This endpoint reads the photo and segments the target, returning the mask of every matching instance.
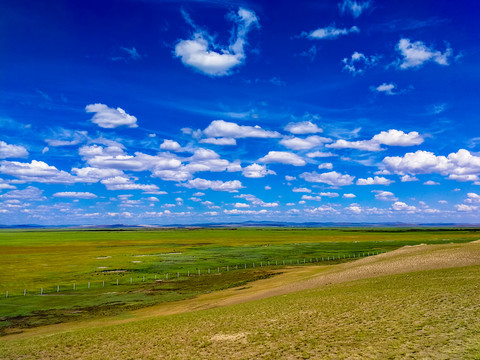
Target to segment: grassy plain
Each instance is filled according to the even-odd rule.
[[[303,259],[341,257],[345,255],[347,259],[321,263],[327,265],[347,261],[349,255],[394,250],[406,245],[456,243],[468,242],[480,238],[480,233],[472,229],[453,231],[449,229],[432,230],[402,229],[287,229],[264,228],[260,229],[240,228],[236,229],[105,230],[29,231],[0,231],[0,290],[4,294],[9,290],[9,298],[0,297],[0,328],[4,331],[66,321],[117,314],[141,307],[193,297],[197,295],[244,284],[248,282],[272,276],[274,268],[282,268],[283,260],[294,262]],[[278,260],[279,267],[259,267],[261,261],[265,266],[269,261],[272,265]],[[238,264],[242,270],[225,272],[227,264],[231,271]],[[199,269],[203,275],[186,277],[186,273],[197,274]],[[222,267],[220,276],[215,275],[217,267]],[[155,283],[154,276],[164,281]],[[176,280],[177,271],[183,276]],[[27,289],[27,296],[23,296],[23,289]],[[167,272],[170,276],[169,280],[164,279]],[[38,296],[42,287],[44,296]],[[211,269],[211,274],[206,276],[207,269]],[[61,291],[56,293],[57,285]]]
[[[480,241],[472,243],[406,247],[390,253],[336,265],[287,268],[283,274],[253,283],[249,286],[203,295],[195,299],[181,301],[173,304],[179,313],[173,314],[166,304],[138,310],[123,318],[118,317],[77,327],[61,324],[48,330],[4,337],[0,342],[0,357],[7,359],[25,358],[74,359],[128,359],[132,358],[171,359],[253,359],[308,359],[479,359],[480,353]],[[213,308],[202,310],[202,304]]]

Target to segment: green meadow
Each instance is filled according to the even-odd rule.
[[[243,285],[256,280],[272,277],[286,267],[317,264],[325,266],[352,261],[368,254],[388,252],[407,245],[458,243],[470,242],[480,238],[480,233],[473,229],[320,229],[240,228],[226,229],[78,230],[0,231],[0,253],[2,257],[0,264],[0,335],[42,325],[113,315],[156,304],[192,298],[198,295]]]

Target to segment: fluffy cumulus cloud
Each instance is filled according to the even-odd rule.
[[[236,192],[243,187],[241,182],[237,180],[229,181],[224,182],[219,180],[208,180],[200,178],[196,178],[191,180],[181,185],[188,188],[193,188],[201,190],[205,190],[210,189],[214,191]]]
[[[375,193],[375,199],[383,201],[397,201],[398,199],[399,198],[395,197],[394,193],[388,191],[374,190],[371,192]]]
[[[471,212],[476,211],[478,210],[478,206],[473,205],[459,204],[457,205],[455,205],[456,210],[460,212]]]
[[[93,199],[98,197],[94,194],[89,192],[57,192],[52,195],[54,197],[63,198],[67,198],[86,199]]]
[[[301,138],[292,136],[283,138],[279,143],[284,146],[290,149],[295,150],[309,150],[315,147],[323,145],[321,144],[332,142],[332,140],[328,138],[322,137],[315,135],[313,135],[305,138]]]
[[[165,150],[173,151],[177,151],[181,149],[181,147],[179,143],[175,141],[167,139],[165,139],[163,143],[160,145],[160,149]]]
[[[366,56],[364,53],[355,52],[349,57],[347,57],[342,60],[343,66],[343,70],[355,75],[363,74],[367,69],[373,67],[377,65],[379,61],[379,57],[374,55]]]
[[[368,1],[345,0],[343,2],[339,3],[339,8],[341,13],[343,14],[349,12],[353,17],[357,18],[366,10],[371,7],[371,3],[372,2]]]
[[[319,133],[323,132],[324,131],[315,124],[310,121],[303,121],[301,122],[292,122],[287,124],[284,129],[289,132],[296,135],[312,134]]]
[[[449,65],[449,62],[452,55],[452,49],[448,47],[443,53],[428,46],[421,41],[410,42],[410,39],[402,38],[395,47],[402,57],[397,63],[399,68],[402,69],[416,68],[420,67],[427,62],[433,62],[443,66]]]
[[[411,206],[406,204],[406,203],[398,201],[397,201],[392,205],[392,209],[395,211],[398,211],[412,213],[416,211],[417,210],[415,206]]]
[[[373,136],[371,140],[349,141],[340,139],[332,144],[325,145],[326,147],[338,149],[343,149],[347,148],[368,151],[382,151],[381,145],[394,146],[412,146],[421,144],[424,140],[422,136],[418,132],[414,131],[407,133],[400,130],[391,129],[390,130],[382,132]]]
[[[396,85],[391,83],[384,83],[374,88],[378,92],[383,93],[387,95],[394,95],[399,94],[393,91],[396,89]]]
[[[11,158],[24,158],[28,156],[29,154],[27,150],[22,146],[18,145],[8,144],[4,141],[0,141],[0,159]]]
[[[265,165],[260,165],[255,163],[245,167],[242,171],[242,175],[248,178],[260,178],[265,177],[265,176],[270,174],[272,175],[276,175],[276,173],[272,170],[267,169]]]
[[[452,153],[447,156],[437,156],[431,152],[419,150],[414,153],[408,153],[403,156],[385,157],[382,163],[385,168],[390,171],[402,175],[409,174],[413,175],[418,174],[438,173],[445,176],[452,180],[463,181],[478,181],[478,175],[480,175],[480,157],[471,154],[468,150],[460,149],[457,153]]]
[[[323,28],[319,28],[309,33],[303,33],[303,35],[311,39],[335,39],[341,36],[347,35],[351,33],[357,33],[360,31],[358,27],[354,26],[350,28],[337,28],[333,25]]]
[[[91,120],[94,123],[103,128],[114,128],[122,126],[126,126],[132,128],[138,127],[136,117],[128,114],[121,108],[111,108],[103,104],[98,103],[94,104],[87,105],[85,109],[87,113],[95,113]]]
[[[57,184],[69,184],[84,180],[75,177],[64,171],[58,170],[55,166],[51,166],[44,162],[33,160],[31,163],[24,163],[13,161],[4,161],[0,162],[0,173],[16,177],[24,181],[33,182]]]
[[[141,190],[145,192],[155,192],[159,190],[158,186],[151,184],[141,184],[135,183],[133,179],[125,176],[116,176],[116,177],[104,179],[99,181],[106,186],[107,190]]]
[[[249,126],[239,125],[235,123],[231,122],[227,122],[223,120],[215,120],[202,132],[210,138],[278,138],[282,136],[277,132],[271,131],[267,131],[263,129],[259,126]]]
[[[374,176],[376,177],[361,178],[357,180],[356,184],[359,185],[389,185],[395,181],[388,179],[384,177]]]
[[[175,56],[181,59],[182,63],[187,66],[191,67],[204,74],[212,76],[221,76],[230,75],[234,68],[244,63],[245,59],[245,53],[244,48],[247,43],[247,35],[253,26],[258,26],[258,20],[254,12],[241,7],[235,15],[232,14],[228,17],[235,23],[236,27],[235,35],[228,47],[223,47],[215,43],[214,39],[206,32],[198,29],[188,17],[187,21],[194,26],[195,32],[191,39],[179,41],[175,47]]]
[[[480,204],[480,195],[477,194],[472,192],[467,194],[467,199],[463,202],[471,204],[474,203]]]
[[[236,195],[233,197],[243,199],[249,202],[250,202],[250,204],[254,206],[269,207],[276,207],[279,205],[278,202],[265,202],[262,200],[251,194],[243,194],[239,195]]]
[[[342,174],[335,171],[324,173],[320,174],[316,172],[305,172],[299,175],[300,177],[309,182],[324,183],[333,186],[344,186],[353,184],[353,181],[355,177],[347,174]]]
[[[307,163],[301,157],[295,154],[290,152],[276,151],[270,151],[267,155],[257,160],[258,162],[263,163],[278,163],[287,164],[295,166],[303,166]]]
[[[214,138],[215,137],[211,138],[202,139],[198,142],[203,143],[204,143],[216,145],[221,145],[226,146],[224,145],[229,145],[233,146],[237,144],[235,138],[230,138],[226,137]]]

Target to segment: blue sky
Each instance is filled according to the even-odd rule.
[[[257,220],[287,221],[384,222],[479,222],[480,198],[480,129],[478,105],[480,41],[478,19],[480,6],[474,2],[430,1],[213,1],[35,1],[0,2],[0,224],[159,224]]]

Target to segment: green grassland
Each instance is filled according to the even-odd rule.
[[[30,231],[0,231],[0,290],[4,295],[8,290],[9,296],[0,298],[0,335],[23,328],[60,322],[115,314],[141,307],[193,297],[200,294],[236,286],[274,275],[274,270],[282,268],[284,259],[294,264],[303,260],[336,258],[322,263],[326,265],[353,260],[349,256],[357,256],[367,253],[391,251],[406,245],[471,242],[480,238],[480,233],[473,229],[429,229],[420,231],[412,229],[286,229],[264,228],[260,229],[241,228],[235,229],[104,230]],[[186,277],[187,273],[198,274],[199,269],[202,275]],[[27,288],[27,296],[23,296],[23,290]],[[45,293],[39,297],[41,287]],[[167,281],[166,272],[171,276]],[[60,293],[55,292],[59,285]],[[219,266],[221,270],[217,277]]]
[[[79,330],[0,343],[0,356],[5,359],[35,359],[39,358],[60,359],[223,359],[279,359],[478,359],[480,355],[480,288],[480,265],[394,275],[329,285],[323,287],[231,306],[161,317],[119,325]]]

